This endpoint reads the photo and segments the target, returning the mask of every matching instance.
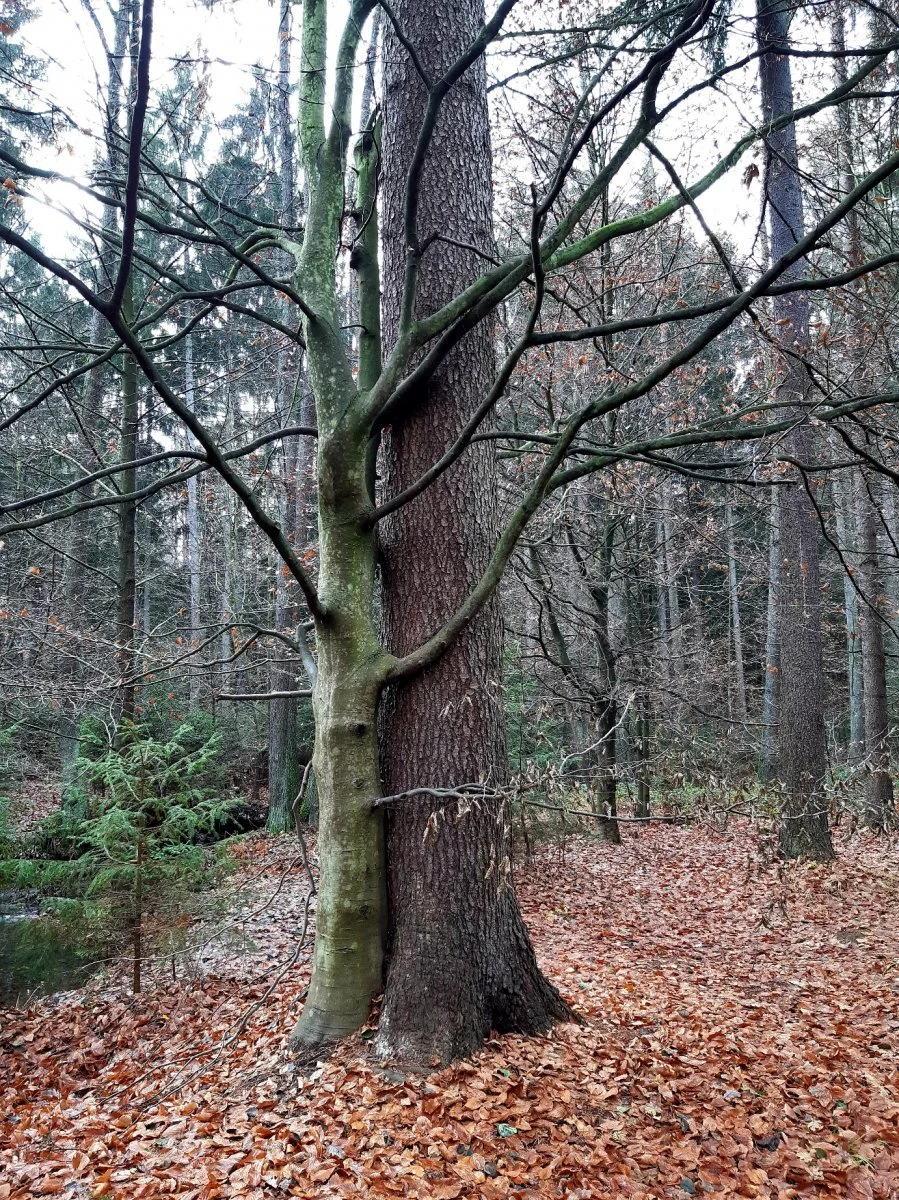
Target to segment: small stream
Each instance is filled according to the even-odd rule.
[[[21,1005],[32,995],[46,995],[82,985],[96,967],[96,943],[88,947],[76,922],[62,918],[54,913],[40,913],[35,905],[21,902],[17,904],[5,903],[0,911],[0,1007]]]

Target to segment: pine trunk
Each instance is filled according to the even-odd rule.
[[[878,833],[896,828],[897,820],[889,754],[889,718],[882,614],[886,606],[880,577],[875,502],[870,490],[875,484],[871,478],[862,475],[859,490],[859,528],[861,536],[861,578],[862,602],[861,625],[864,692],[864,711],[866,774],[865,820],[867,825]]]
[[[540,972],[518,908],[510,871],[510,832],[502,800],[490,798],[474,803],[463,817],[416,798],[399,802],[388,818],[388,882],[391,910],[387,987],[378,1040],[380,1054],[425,1062],[446,1061],[474,1050],[492,1029],[537,1032],[570,1012]],[[391,795],[413,788],[483,782],[492,789],[506,782],[506,755],[501,681],[502,633],[498,599],[493,599],[436,666],[390,693],[385,704],[385,786]],[[481,443],[389,522],[383,538],[384,625],[389,651],[402,655],[433,633],[469,590],[486,565],[497,524],[497,487],[492,443]],[[422,241],[440,233],[489,254],[492,249],[491,162],[484,61],[480,59],[446,98],[424,171],[419,217]],[[385,447],[386,491],[392,495],[411,484],[447,447],[490,384],[494,365],[490,329],[481,325],[450,355],[409,415],[394,421]],[[387,341],[395,336],[407,249],[403,232],[405,182],[425,104],[423,84],[391,29],[385,40],[384,303]],[[464,49],[483,20],[483,4],[476,0],[451,5],[403,0],[394,6],[396,19],[435,78]],[[417,312],[431,311],[480,273],[484,259],[467,248],[434,240],[423,257]]]

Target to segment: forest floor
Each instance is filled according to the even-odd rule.
[[[765,862],[751,829],[656,826],[627,834],[621,848],[572,837],[564,848],[544,845],[517,873],[521,900],[543,966],[588,1023],[558,1027],[545,1037],[496,1036],[472,1059],[426,1075],[404,1075],[371,1061],[366,1030],[304,1078],[286,1054],[286,1040],[308,979],[310,938],[297,950],[308,888],[294,841],[253,836],[242,842],[240,869],[229,885],[234,934],[186,957],[174,982],[169,964],[138,998],[107,981],[0,1014],[0,1199],[41,1196],[267,1200],[279,1196],[544,1197],[899,1197],[899,844],[858,835],[841,842],[836,866],[782,868]]]

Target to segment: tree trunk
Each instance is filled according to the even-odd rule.
[[[475,802],[461,819],[419,799],[400,801],[387,821],[391,922],[387,987],[377,1044],[381,1055],[444,1062],[474,1050],[492,1029],[537,1032],[570,1012],[540,972],[517,905],[510,870],[510,833],[502,800]],[[494,598],[442,659],[423,676],[392,690],[384,708],[386,790],[395,794],[413,787],[483,782],[493,789],[506,781],[506,757],[501,682],[501,625],[498,598]],[[492,442],[471,449],[424,494],[398,512],[384,532],[384,628],[390,652],[402,655],[430,635],[461,600],[485,568],[497,524],[497,492]],[[440,233],[490,254],[492,247],[491,161],[484,59],[480,59],[446,97],[423,174],[419,215],[422,240]],[[415,480],[443,452],[489,386],[494,368],[490,329],[482,324],[447,358],[411,415],[394,421],[386,445],[386,492],[393,495]],[[384,207],[385,334],[390,343],[396,331],[407,251],[403,230],[405,182],[426,100],[420,77],[389,24],[385,44]],[[435,78],[463,50],[483,21],[483,4],[476,0],[450,5],[402,0],[393,9],[399,24]],[[421,263],[418,314],[433,310],[481,272],[484,259],[468,249],[434,240]]]
[[[837,536],[843,559],[849,569],[842,569],[846,640],[849,730],[848,761],[855,766],[863,760],[865,752],[863,663],[857,585],[848,571],[858,568],[858,554],[856,544],[856,516],[852,493],[859,483],[855,472],[835,480],[835,508]]]
[[[887,565],[883,571],[886,601],[886,614],[890,629],[886,633],[887,656],[891,667],[891,683],[894,687],[899,686],[899,680],[896,676],[899,665],[899,522],[896,509],[895,488],[888,486],[884,489],[883,527],[883,536]]]
[[[897,819],[889,757],[889,719],[885,649],[882,618],[888,607],[883,591],[877,540],[878,515],[872,490],[875,486],[874,476],[862,469],[855,474],[857,501],[856,521],[860,544],[859,576],[861,597],[853,596],[856,618],[860,617],[862,674],[864,755],[866,762],[865,821],[877,833],[896,828]],[[862,388],[869,373],[866,359],[865,294],[854,294],[850,312],[855,379]],[[841,106],[838,117],[840,137],[841,189],[848,193],[855,184],[852,114],[848,106]],[[837,4],[833,17],[833,28],[837,83],[845,83],[847,70],[845,56],[845,18],[842,4]],[[849,261],[857,265],[864,260],[858,213],[852,210],[848,217]]]
[[[136,703],[135,678],[136,524],[137,509],[135,502],[126,502],[118,506],[117,587],[117,627],[116,646],[119,681],[118,714],[121,723],[134,721]],[[129,354],[124,357],[121,378],[121,393],[120,458],[122,462],[134,462],[138,455],[139,407],[137,367],[135,359]],[[124,495],[133,492],[137,483],[136,469],[132,466],[120,472],[117,478],[120,490]],[[129,280],[126,293],[127,317],[131,317],[131,281]]]
[[[595,737],[600,743],[596,757],[600,764],[600,775],[596,798],[601,812],[605,814],[600,826],[601,835],[612,844],[621,844],[620,828],[617,821],[617,778],[616,727],[618,708],[616,693],[617,683],[617,666],[612,644],[610,609],[610,591],[613,574],[615,523],[607,519],[603,528],[598,557],[599,579],[591,578],[586,561],[570,532],[568,536],[569,548],[593,603],[593,630],[601,682],[599,692],[594,701]],[[601,519],[595,503],[588,503],[588,510]]]
[[[781,705],[778,748],[778,769],[783,795],[779,834],[780,851],[787,858],[831,859],[833,855],[823,786],[826,766],[818,535],[817,516],[800,478],[794,478],[781,495],[779,617],[781,653]],[[768,158],[765,181],[772,259],[776,261],[802,237],[804,218],[794,123],[767,137]],[[766,121],[790,114],[793,108],[791,61],[788,53],[790,8],[780,0],[758,0],[757,17],[763,114]],[[789,353],[781,359],[777,402],[800,418],[809,382],[800,357],[809,345],[807,297],[803,292],[774,297],[773,308],[777,330]],[[806,420],[798,420],[788,441],[789,455],[803,463],[813,460],[812,429]],[[800,262],[782,275],[785,282],[798,278],[804,270]]]
[[[136,851],[132,928],[132,992],[138,995],[141,991],[142,977],[142,961],[143,879],[144,837],[142,833],[138,837]],[[143,788],[143,778],[140,784]]]
[[[849,762],[859,764],[866,756],[865,715],[867,688],[864,676],[863,636],[860,619],[859,588],[863,564],[858,556],[866,551],[858,545],[865,540],[866,505],[863,493],[865,482],[861,471],[850,471],[847,477],[837,477],[837,531],[849,570],[856,572],[852,578],[846,569],[843,576],[846,623],[850,719]],[[854,388],[865,388],[869,369],[865,352],[867,337],[864,318],[865,293],[848,288],[850,326],[852,333],[847,354]],[[855,187],[855,151],[850,105],[841,105],[837,112],[838,142],[838,188],[846,194]],[[835,82],[844,86],[848,77],[845,38],[845,8],[843,0],[837,0],[831,16]],[[846,251],[850,266],[863,262],[862,241],[857,212],[854,208],[848,215],[846,223],[847,237]],[[862,584],[863,598],[867,595]]]
[[[604,839],[613,844],[621,844],[621,835],[617,817],[617,785],[616,734],[617,706],[614,696],[608,696],[604,701],[600,701],[594,737],[600,742],[598,754],[600,764],[600,774],[596,792],[596,802],[603,817],[599,824],[599,831]]]
[[[668,479],[662,479],[662,487],[664,552],[669,642],[671,660],[672,678],[679,679],[683,676],[683,631],[681,622],[677,567],[674,550],[674,523],[671,512],[670,488]],[[666,429],[670,426],[666,417]]]
[[[650,818],[651,808],[650,766],[649,758],[650,742],[650,704],[648,696],[643,695],[639,702],[637,724],[637,749],[638,753],[637,798],[635,809],[635,817],[644,820]]]
[[[60,670],[65,707],[60,718],[60,771],[64,804],[80,803],[81,795],[78,767],[80,722],[77,701],[65,697],[66,681],[78,686],[84,678],[84,657],[85,637],[92,608],[91,572],[85,568],[94,561],[96,533],[91,511],[86,508],[72,517],[72,560],[69,565],[67,607],[70,614],[67,642],[72,652],[63,658]],[[87,374],[82,401],[83,448],[78,456],[78,465],[87,475],[95,465],[95,446],[99,443],[104,390],[109,368],[96,367]],[[100,312],[93,312],[90,337],[93,345],[101,344],[105,322]],[[108,236],[114,236],[116,224],[114,208],[106,207],[103,214],[103,232]],[[79,501],[90,501],[95,491],[94,484],[88,484],[75,493]],[[110,67],[110,80],[114,74]]]
[[[286,832],[293,827],[292,806],[297,795],[301,778],[298,755],[296,698],[284,696],[269,701],[268,808],[267,828],[270,833]],[[279,66],[275,108],[278,134],[281,217],[285,226],[291,228],[296,224],[297,214],[293,126],[290,103],[290,44],[291,0],[281,0],[278,54]],[[284,492],[281,505],[281,523],[294,545],[298,545],[299,525],[300,463],[306,464],[302,438],[292,438],[283,446]],[[278,386],[277,411],[283,424],[293,424],[300,419],[301,370],[297,371],[295,353],[286,345],[278,354]],[[273,691],[289,691],[297,688],[296,670],[285,656],[284,644],[276,641],[269,685]],[[288,579],[282,569],[281,559],[275,557],[273,626],[283,632],[289,625]],[[290,321],[289,304],[284,301],[285,321]]]
[[[353,443],[353,431],[328,429],[328,408],[319,403],[320,558],[319,596],[326,615],[317,625],[318,665],[313,701],[316,731],[314,762],[319,802],[319,875],[313,971],[307,998],[293,1037],[294,1045],[317,1047],[357,1030],[368,1018],[371,999],[381,989],[386,902],[382,818],[376,803],[381,793],[376,709],[384,675],[383,658],[374,629],[375,538],[363,523],[370,507],[362,446]]]
[[[860,578],[862,595],[861,622],[864,693],[864,711],[866,778],[865,821],[871,829],[881,833],[896,828],[897,820],[889,754],[889,719],[882,614],[886,606],[880,577],[875,502],[870,490],[874,486],[871,478],[862,476],[859,489],[859,528],[861,536]]]
[[[301,774],[298,761],[297,724],[297,701],[295,697],[275,697],[269,703],[268,808],[267,827],[269,833],[287,832],[293,825],[292,806],[299,789]],[[291,662],[285,659],[286,647],[279,641],[273,643],[274,658],[270,671],[270,683],[273,691],[288,691],[297,688],[296,668],[291,669]],[[287,604],[286,581],[279,570],[275,570],[274,629],[284,630],[287,626]],[[276,566],[280,568],[280,560],[276,558]]]
[[[232,668],[231,658],[233,651],[232,637],[230,628],[233,617],[232,582],[232,561],[233,549],[231,496],[226,492],[221,501],[221,539],[222,567],[220,603],[220,618],[223,626],[219,641],[219,653],[220,665],[219,686],[221,691],[226,693],[231,690]]]
[[[198,496],[198,478],[195,474],[187,480],[187,496],[186,553],[189,582],[189,646],[193,652],[199,647],[201,635],[200,618],[201,571],[200,548],[200,522]],[[185,340],[185,403],[192,412],[195,407],[195,389],[192,335],[188,334]],[[200,690],[199,662],[194,656],[188,661],[189,703],[191,712],[199,706]]]
[[[780,699],[780,639],[778,626],[780,565],[779,530],[780,514],[780,488],[772,488],[770,501],[769,562],[763,695],[762,710],[762,745],[758,772],[760,783],[770,783],[777,771],[777,751]]]
[[[659,657],[665,687],[671,683],[671,654],[670,627],[668,606],[669,596],[664,525],[662,521],[656,521],[655,537],[656,541],[655,555],[656,573],[656,611],[658,631],[658,643]]]
[[[734,695],[733,718],[740,724],[742,737],[748,719],[746,697],[743,650],[734,529],[733,508],[729,497],[725,503],[725,518],[728,560],[728,574],[730,598],[731,628],[733,652],[734,686]]]
[[[319,560],[317,587],[313,592],[301,571],[295,572],[315,619],[318,658],[313,700],[316,733],[314,759],[319,801],[319,876],[312,975],[304,1008],[292,1039],[307,1052],[357,1029],[368,1017],[371,1001],[382,985],[385,912],[383,823],[377,803],[381,793],[377,715],[378,699],[393,662],[379,644],[374,620],[376,540],[371,519],[373,504],[369,467],[371,428],[344,352],[336,291],[335,253],[343,214],[344,144],[340,133],[348,128],[351,93],[343,88],[331,132],[325,132],[328,7],[317,0],[306,0],[303,11],[299,138],[309,192],[302,249],[297,266],[314,316],[304,313],[303,330],[310,382],[316,403]],[[349,24],[341,41],[342,71],[350,70],[356,49]],[[370,387],[372,370],[359,371],[360,387]]]

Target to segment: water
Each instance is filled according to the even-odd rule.
[[[21,1004],[31,995],[45,995],[83,985],[96,965],[97,947],[87,943],[83,926],[79,928],[80,923],[57,913],[40,914],[31,910],[0,914],[0,1008]]]

